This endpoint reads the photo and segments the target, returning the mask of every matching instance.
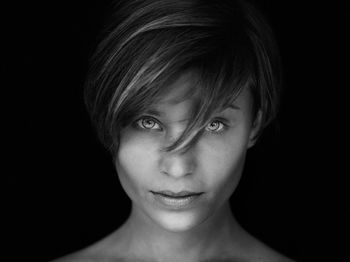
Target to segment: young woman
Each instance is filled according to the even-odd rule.
[[[113,233],[90,247],[61,259],[60,261],[268,261],[291,261],[252,236],[238,224],[230,208],[229,199],[239,183],[248,149],[254,145],[264,129],[275,118],[278,108],[281,84],[279,57],[271,29],[256,9],[247,2],[231,0],[124,0],[117,3],[105,36],[97,48],[93,57],[86,87],[86,104],[101,141],[111,153],[120,182],[132,202],[132,211],[124,224]]]

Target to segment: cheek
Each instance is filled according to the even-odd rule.
[[[203,153],[200,158],[203,171],[206,177],[205,180],[208,186],[212,188],[215,191],[219,191],[225,194],[234,190],[240,179],[244,164],[247,147],[247,139],[246,132],[243,130],[236,130],[236,132],[232,132],[221,138],[214,138],[205,142],[201,145],[203,149],[201,150]]]
[[[126,134],[121,136],[118,152],[115,164],[120,181],[125,190],[130,194],[130,191],[137,191],[137,189],[143,185],[149,185],[152,180],[152,174],[155,172],[156,154],[157,147],[155,142],[153,139],[140,136],[136,136],[132,134]]]

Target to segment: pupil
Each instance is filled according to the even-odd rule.
[[[145,127],[146,126],[152,126],[152,122],[154,121],[147,119],[149,120],[144,120]]]

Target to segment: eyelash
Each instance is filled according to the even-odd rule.
[[[153,130],[160,131],[164,130],[160,127],[156,129],[142,127],[142,122],[145,120],[150,120],[156,124],[160,126],[161,124],[154,118],[150,116],[143,116],[139,118],[132,124],[137,128],[143,130],[148,130],[152,131]],[[220,118],[217,118],[215,119],[208,124],[217,123],[218,123],[221,125],[221,129],[218,131],[216,131],[206,130],[211,133],[218,134],[226,130],[228,126],[225,122],[225,120]]]
[[[217,123],[219,123],[221,125],[221,129],[218,131],[214,130],[216,131],[207,131],[215,134],[216,134],[220,133],[224,131],[228,128],[228,125],[226,124],[224,119],[218,118],[220,119],[215,119],[208,124]]]
[[[160,124],[157,120],[152,117],[148,116],[143,116],[141,117],[134,122],[135,126],[140,129],[145,130],[154,130],[152,129],[142,127],[142,126],[143,125],[138,123],[141,122],[145,120],[150,120],[159,125],[160,126]],[[162,130],[162,128],[160,127],[161,131],[160,129],[161,132]]]

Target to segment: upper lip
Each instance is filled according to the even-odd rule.
[[[204,192],[199,192],[187,191],[183,190],[185,191],[176,192],[178,193],[172,191],[166,190],[162,190],[164,191],[151,191],[151,192],[156,194],[160,194],[173,197],[181,197],[185,196],[194,195],[202,194]]]

